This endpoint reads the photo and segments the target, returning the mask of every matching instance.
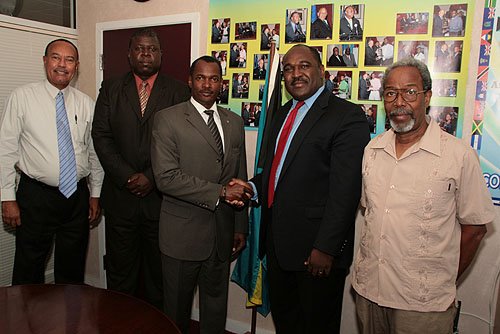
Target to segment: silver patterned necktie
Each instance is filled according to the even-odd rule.
[[[216,142],[219,153],[222,158],[224,157],[222,140],[220,134],[220,133],[214,120],[214,116],[213,115],[214,111],[212,110],[205,110],[205,112],[209,117],[207,125],[208,125],[209,129],[213,136]]]
[[[56,98],[56,111],[57,133],[59,157],[59,190],[67,199],[77,190],[77,176],[75,152],[72,141],[71,134],[62,91],[59,92]]]

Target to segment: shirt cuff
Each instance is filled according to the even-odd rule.
[[[1,198],[0,196],[2,202],[5,201],[15,201],[16,199],[16,194],[15,189],[2,189],[0,194]]]
[[[254,196],[250,199],[253,201],[257,201],[258,199],[258,195],[256,187],[254,183],[250,181],[248,183],[252,186],[254,194]]]

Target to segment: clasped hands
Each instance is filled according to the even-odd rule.
[[[254,195],[252,186],[248,183],[240,179],[233,178],[231,181],[224,185],[221,191],[221,198],[225,200],[225,202],[235,207],[240,208],[247,204]]]
[[[146,176],[142,173],[138,173],[134,174],[127,180],[126,187],[131,193],[138,197],[144,197],[148,195],[153,189],[153,185]]]

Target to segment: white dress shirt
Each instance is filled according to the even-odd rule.
[[[217,107],[216,103],[214,103],[211,108],[208,109],[214,111],[213,115],[215,123],[216,124],[219,131],[219,133],[221,137],[223,147],[223,151],[225,152],[224,141],[224,134],[220,117],[218,113]],[[205,112],[206,108],[203,106],[192,97],[191,96],[190,101],[192,104],[200,114],[203,119],[208,126],[208,124],[209,117]]]
[[[54,187],[59,186],[59,157],[56,120],[56,99],[59,89],[55,87],[46,80],[17,88],[12,92],[7,101],[0,126],[0,177],[1,201],[7,201],[16,200],[16,168],[33,179]],[[69,86],[62,90],[64,98],[75,154],[78,180],[90,175],[91,197],[99,197],[104,173],[95,152],[91,136],[91,128],[94,111],[94,101],[88,96],[73,87]]]

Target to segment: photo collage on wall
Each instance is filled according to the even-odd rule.
[[[389,10],[384,10],[384,17],[372,17],[382,11],[374,0],[351,4],[328,3],[311,5],[308,0],[291,2],[279,1],[281,9],[261,20],[259,15],[233,15],[247,19],[234,21],[232,13],[219,9],[212,11],[210,44],[209,48],[213,57],[219,59],[223,68],[223,89],[218,103],[241,115],[246,127],[257,127],[264,93],[264,85],[269,66],[269,51],[272,42],[276,44],[281,57],[295,44],[303,43],[318,50],[325,69],[324,85],[327,90],[338,97],[356,103],[364,110],[372,133],[377,135],[391,127],[386,120],[382,98],[382,83],[385,69],[396,61],[410,57],[418,60],[429,66],[433,80],[431,105],[429,113],[442,129],[456,136],[461,134],[461,111],[464,101],[459,92],[465,88],[462,72],[464,68],[463,49],[469,45],[466,35],[466,31],[469,2],[441,5],[424,0],[417,11],[406,12],[401,2],[388,0],[395,5]],[[291,98],[284,89],[283,103]],[[213,0],[214,5],[225,3],[229,0]],[[273,16],[274,20],[267,18]]]

